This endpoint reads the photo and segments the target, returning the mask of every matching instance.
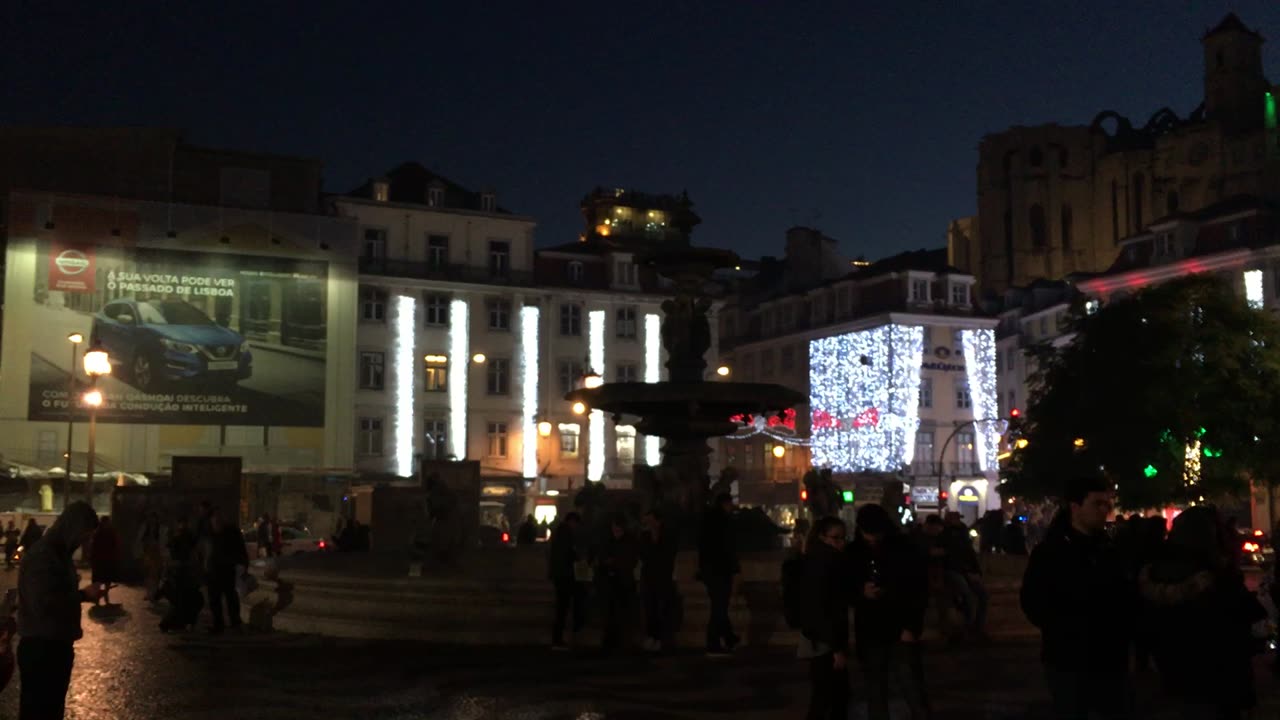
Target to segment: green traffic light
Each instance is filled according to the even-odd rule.
[[[844,490],[842,494],[842,498],[844,503],[854,503],[854,492],[851,490]]]
[[[1150,464],[1144,468],[1143,472],[1146,478],[1153,478],[1158,474],[1158,470],[1154,466]]]

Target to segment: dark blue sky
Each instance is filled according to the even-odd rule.
[[[182,128],[199,144],[321,157],[329,190],[344,190],[409,158],[467,185],[495,187],[504,206],[537,217],[540,245],[573,240],[580,226],[576,203],[595,184],[665,192],[687,188],[705,222],[695,235],[702,243],[734,247],[745,255],[780,253],[784,230],[792,224],[813,224],[841,241],[845,253],[872,257],[943,244],[948,219],[974,213],[976,148],[981,135],[1017,124],[1086,123],[1101,109],[1115,109],[1140,123],[1164,104],[1185,116],[1201,99],[1200,35],[1230,10],[1271,38],[1264,56],[1272,83],[1280,79],[1280,2],[1050,2],[644,2],[405,2],[402,12],[383,9],[398,3],[211,3],[125,4],[115,8],[16,0],[0,11],[0,124],[164,125]]]

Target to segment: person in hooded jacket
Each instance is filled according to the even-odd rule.
[[[857,537],[847,551],[855,615],[854,630],[857,654],[866,676],[870,720],[889,720],[888,696],[890,677],[896,679],[913,720],[921,720],[930,716],[919,646],[928,599],[928,574],[926,557],[914,542],[900,533],[898,525],[882,505],[865,505],[857,511],[855,529]]]
[[[807,720],[842,720],[848,716],[849,692],[848,658],[849,644],[849,575],[843,551],[847,540],[847,526],[836,517],[825,517],[815,522],[810,536],[802,545],[800,558],[805,611],[801,628],[802,639],[798,656],[808,661],[811,692]]]
[[[570,512],[556,525],[548,545],[548,573],[555,590],[555,612],[552,633],[552,649],[560,651],[569,650],[563,638],[570,611],[573,611],[572,631],[575,635],[582,630],[586,623],[585,606],[587,593],[583,578],[579,577],[578,567],[580,560],[578,531],[581,525],[581,516],[575,512]]]
[[[233,630],[241,628],[240,604],[236,586],[237,570],[248,566],[247,548],[240,530],[215,510],[211,512],[209,551],[206,568],[208,600],[212,618],[211,632],[218,635],[224,630],[223,609],[225,603],[227,619]]]
[[[1246,588],[1242,573],[1229,552],[1228,532],[1232,541],[1236,532],[1228,530],[1215,509],[1206,505],[1189,508],[1175,519],[1167,540],[1150,564],[1141,569],[1138,582],[1143,605],[1143,629],[1166,691],[1182,700],[1188,711],[1207,720],[1233,720],[1257,703],[1251,663],[1255,648],[1250,627],[1266,615],[1256,596]]]
[[[94,584],[78,588],[78,576],[72,558],[75,551],[89,541],[98,524],[98,516],[87,502],[79,501],[69,505],[39,541],[25,551],[18,582],[19,603],[17,620],[20,639],[17,655],[21,675],[20,720],[58,720],[63,718],[74,659],[73,644],[83,636],[81,625],[81,603],[97,603],[100,589]]]
[[[626,621],[636,595],[636,570],[639,560],[637,543],[625,525],[625,518],[618,516],[611,521],[610,532],[601,549],[597,562],[595,577],[603,610],[603,646],[606,651],[617,649],[623,641]]]

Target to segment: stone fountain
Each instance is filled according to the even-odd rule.
[[[665,438],[660,465],[648,474],[637,468],[637,487],[645,491],[649,505],[675,511],[687,518],[696,518],[706,502],[709,485],[709,438],[728,435],[740,427],[731,416],[776,413],[808,401],[802,393],[774,384],[706,380],[707,366],[705,356],[712,342],[708,314],[712,304],[707,290],[715,270],[738,265],[737,254],[724,250],[692,247],[684,243],[665,245],[641,256],[641,261],[674,283],[674,296],[663,303],[662,343],[667,353],[668,380],[656,383],[607,383],[595,388],[574,390],[565,399],[631,422],[639,433]]]

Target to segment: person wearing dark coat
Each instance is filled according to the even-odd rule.
[[[1235,538],[1212,507],[1198,506],[1187,509],[1175,519],[1166,543],[1139,575],[1143,629],[1166,691],[1181,700],[1187,708],[1201,709],[1205,718],[1235,720],[1257,703],[1252,664],[1254,645],[1250,626],[1267,616],[1257,597],[1246,588],[1241,571],[1228,550]]]
[[[848,568],[844,554],[848,528],[839,518],[825,517],[815,522],[810,538],[804,542],[801,561],[805,610],[801,627],[802,641],[799,656],[808,660],[811,691],[807,720],[843,720],[848,717],[849,689],[848,659],[849,651],[849,606],[851,599]]]
[[[32,548],[37,541],[42,537],[44,530],[37,522],[35,518],[29,518],[19,541],[19,546],[23,548],[24,552]]]
[[[882,505],[863,505],[856,515],[856,540],[847,550],[854,610],[854,635],[857,654],[866,678],[870,720],[889,720],[888,694],[891,677],[897,680],[913,720],[930,717],[919,645],[928,598],[928,573],[925,555],[916,544],[900,533],[897,525]]]
[[[162,632],[168,632],[193,627],[204,605],[204,601],[200,591],[200,574],[197,564],[197,541],[186,520],[179,519],[167,545],[169,556],[160,593],[169,602],[169,609],[159,626]]]
[[[209,552],[206,565],[208,601],[212,619],[211,633],[221,634],[225,628],[223,611],[225,605],[227,619],[232,629],[240,629],[241,623],[239,596],[236,587],[237,567],[248,567],[247,549],[242,534],[238,528],[225,520],[219,512],[213,511],[210,516],[210,534],[208,542]]]
[[[21,637],[17,651],[18,664],[21,676],[19,720],[59,720],[64,717],[66,695],[70,683],[74,661],[74,643],[83,637],[81,625],[81,603],[96,603],[100,592],[95,584],[78,589],[78,576],[73,560],[75,551],[89,541],[98,524],[98,516],[87,502],[80,501],[69,504],[44,536],[26,548],[18,580],[18,632]]]
[[[13,520],[9,520],[7,526],[4,530],[4,546],[6,569],[13,569],[19,543],[20,534]]]
[[[517,532],[517,546],[522,547],[531,546],[536,543],[537,535],[537,523],[534,516],[530,513],[520,526]]]
[[[644,649],[653,652],[660,651],[668,637],[674,630],[672,626],[675,605],[679,601],[674,580],[676,552],[676,546],[665,527],[661,516],[656,510],[652,510],[643,517],[645,529],[640,546],[640,587],[645,617],[645,632]]]
[[[618,648],[623,639],[627,616],[634,603],[636,592],[635,574],[639,559],[637,546],[634,538],[626,529],[624,519],[620,517],[613,520],[610,527],[610,534],[601,548],[597,561],[596,581],[603,608],[603,646],[606,651]]]
[[[733,630],[729,614],[729,607],[732,595],[735,576],[739,574],[740,568],[733,532],[733,501],[729,494],[722,492],[703,516],[699,537],[698,578],[706,586],[710,607],[710,615],[706,632],[706,650],[708,655],[718,657],[727,655],[738,645],[739,639]]]
[[[98,527],[94,534],[89,548],[90,552],[92,580],[101,588],[101,604],[110,605],[109,594],[110,587],[118,581],[122,549],[120,536],[112,525],[109,517],[105,516],[100,519]]]
[[[550,539],[548,553],[549,577],[554,586],[556,599],[555,614],[552,632],[552,650],[568,650],[564,641],[564,633],[570,609],[573,613],[572,631],[576,635],[585,625],[586,590],[577,570],[580,560],[577,535],[581,524],[581,518],[575,511],[566,515],[555,527]]]
[[[1066,504],[1030,557],[1021,588],[1021,606],[1028,620],[1042,631],[1042,659],[1057,718],[1085,720],[1093,711],[1105,718],[1130,718],[1133,700],[1129,675],[1129,649],[1135,623],[1136,592],[1123,556],[1116,552],[1106,532],[1106,524],[1113,507],[1114,486],[1101,477],[1082,476],[1071,481],[1063,498]]]

